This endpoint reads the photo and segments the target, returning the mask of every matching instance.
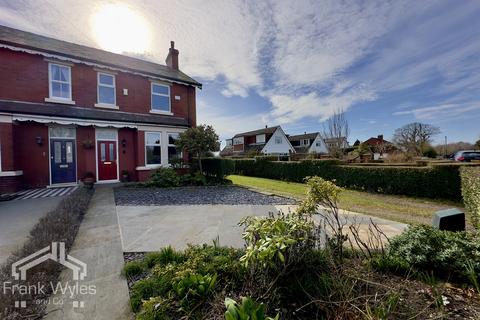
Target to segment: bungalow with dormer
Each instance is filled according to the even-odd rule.
[[[295,149],[296,153],[303,154],[315,153],[316,154],[327,154],[328,150],[326,145],[324,141],[319,132],[307,133],[305,132],[304,134],[288,136],[289,141]]]

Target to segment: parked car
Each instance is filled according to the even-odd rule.
[[[454,158],[455,161],[466,162],[470,162],[473,160],[475,160],[480,161],[480,151],[472,150],[464,150],[462,151],[457,151],[459,152],[455,153]]]

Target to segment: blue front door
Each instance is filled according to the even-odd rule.
[[[61,139],[50,139],[51,165],[51,183],[54,184],[69,183],[76,182],[75,140]]]

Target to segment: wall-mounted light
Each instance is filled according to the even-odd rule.
[[[36,140],[37,145],[42,146],[43,144],[43,138],[40,136],[38,136],[35,138]]]

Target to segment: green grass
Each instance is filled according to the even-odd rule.
[[[461,203],[440,200],[424,199],[402,196],[377,194],[352,190],[346,190],[340,195],[339,208],[355,212],[367,214],[378,217],[411,224],[430,224],[433,213],[439,210],[451,207],[462,207]],[[307,185],[300,183],[296,183],[270,179],[233,175],[226,177],[237,185],[275,194],[294,198],[299,200],[303,199],[307,190]]]

